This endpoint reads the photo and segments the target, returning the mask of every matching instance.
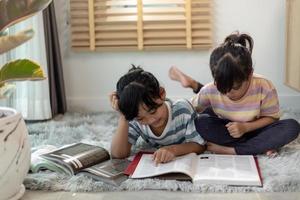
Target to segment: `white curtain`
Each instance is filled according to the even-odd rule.
[[[7,62],[7,55],[5,54],[0,54],[0,69],[1,69],[3,65]],[[7,104],[6,100],[2,95],[0,92],[0,107],[3,106],[7,106]]]
[[[17,110],[22,113],[23,117],[28,120],[43,120],[51,118],[51,108],[50,103],[49,92],[48,79],[41,81],[34,81],[16,82],[16,91],[13,98],[13,107]],[[47,78],[47,64],[45,46],[43,19],[42,13],[38,14],[10,28],[9,29],[10,34],[29,28],[33,28],[35,32],[34,37],[30,40],[20,46],[9,52],[8,56],[10,60],[21,58],[27,58],[32,60],[40,64]]]
[[[0,54],[0,68],[7,62],[7,58],[6,54]]]

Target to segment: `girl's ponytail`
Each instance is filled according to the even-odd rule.
[[[218,90],[219,91],[223,94],[225,94],[231,90],[235,82],[242,82],[245,77],[235,76],[237,73],[241,74],[239,65],[238,64],[231,54],[225,54],[219,61],[214,69],[212,69],[212,74],[214,78],[215,84]]]

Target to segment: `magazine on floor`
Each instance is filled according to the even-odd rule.
[[[102,147],[83,143],[75,143],[77,144],[68,145],[56,150],[39,155],[38,158],[32,159],[31,168],[31,172],[36,172],[47,169],[53,171],[70,175],[85,174],[83,175],[89,176],[96,180],[98,180],[114,185],[118,185],[122,182],[128,178],[123,172],[126,168],[130,162],[126,159],[111,159],[108,151]]]

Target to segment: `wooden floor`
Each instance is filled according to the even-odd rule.
[[[300,200],[300,192],[294,193],[210,193],[212,194],[193,193],[177,192],[159,191],[153,190],[149,191],[127,192],[113,192],[91,193],[83,193],[61,192],[30,191],[27,190],[21,200],[84,200],[136,200],[140,199],[153,200],[207,200],[211,199],[216,200]]]

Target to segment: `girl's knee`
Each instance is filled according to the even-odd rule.
[[[298,132],[300,131],[300,124],[294,119],[285,119],[287,120],[283,120],[281,121],[285,122],[286,125],[289,129],[294,130]]]
[[[286,120],[281,120],[283,124],[284,122],[285,127],[285,131],[290,137],[294,139],[294,138],[298,137],[298,136],[300,132],[300,124],[294,119],[284,119]]]

